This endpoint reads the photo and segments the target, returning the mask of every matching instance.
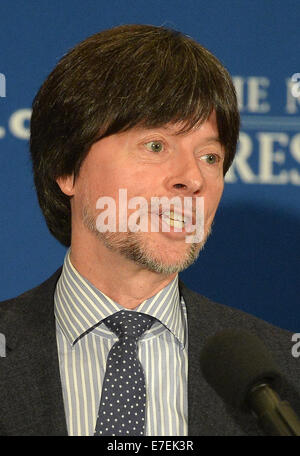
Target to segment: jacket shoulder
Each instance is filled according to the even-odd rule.
[[[224,327],[224,329],[233,327],[248,328],[250,331],[259,332],[259,330],[267,331],[271,333],[281,334],[285,337],[290,335],[293,333],[286,329],[279,327],[256,316],[239,309],[214,301],[190,289],[181,281],[179,283],[181,293],[187,305],[187,311],[193,318],[193,320],[201,318],[203,324],[208,324],[211,329],[219,330]]]
[[[53,275],[40,284],[33,288],[24,292],[18,296],[5,300],[0,302],[0,313],[10,308],[11,309],[16,306],[19,307],[28,303],[32,302],[35,298],[39,298],[45,295],[49,294],[49,291],[54,289],[56,285],[58,279],[61,274],[62,268],[59,268]]]
[[[39,325],[39,322],[47,320],[51,316],[53,315],[53,298],[57,281],[61,273],[61,268],[52,275],[52,276],[42,283],[34,288],[23,293],[17,297],[0,302],[0,333],[5,334],[9,340],[11,335],[11,340],[20,337],[25,336],[26,331],[33,331],[35,327]]]

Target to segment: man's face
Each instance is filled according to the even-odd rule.
[[[135,128],[123,133],[114,134],[99,141],[93,145],[83,163],[72,190],[72,231],[76,230],[76,239],[80,238],[83,243],[86,236],[93,236],[94,248],[103,246],[123,258],[129,259],[142,267],[155,272],[169,274],[183,270],[195,261],[207,237],[222,194],[224,184],[223,173],[224,150],[218,139],[218,132],[215,113],[200,127],[184,134],[178,134],[179,126],[175,124],[153,129]],[[183,202],[188,196],[195,210],[197,197],[204,197],[204,239],[197,243],[186,243],[187,234],[184,229],[176,232],[172,218],[174,214],[170,213],[169,231],[162,228],[162,215],[157,215],[159,226],[158,232],[153,232],[151,222],[151,197],[166,197],[170,199],[177,197]],[[149,217],[148,231],[118,232],[118,215],[116,232],[99,232],[95,224],[100,212],[95,206],[100,197],[112,197],[116,203],[116,213],[125,208],[119,208],[119,189],[126,189],[128,202],[132,197],[143,197],[148,204],[146,217]],[[136,209],[126,209],[128,218]]]

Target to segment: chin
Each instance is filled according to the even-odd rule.
[[[164,251],[164,247],[157,247],[154,251],[151,249],[144,249],[139,256],[131,257],[136,263],[153,272],[170,275],[171,274],[178,273],[186,269],[196,261],[199,255],[202,246],[198,244],[187,244],[188,247],[184,251],[176,252],[176,248],[171,252],[169,248]]]

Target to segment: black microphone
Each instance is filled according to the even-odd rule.
[[[275,391],[283,383],[283,378],[273,359],[261,340],[250,332],[240,330],[230,329],[218,333],[208,340],[200,355],[200,363],[203,375],[206,380],[226,403],[245,411],[252,411],[267,435],[293,436],[300,436],[300,421],[288,402],[282,401]]]

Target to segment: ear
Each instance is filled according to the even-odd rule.
[[[60,188],[63,193],[69,196],[73,196],[75,192],[74,177],[73,173],[72,175],[62,176],[58,177],[56,180],[56,181]]]

